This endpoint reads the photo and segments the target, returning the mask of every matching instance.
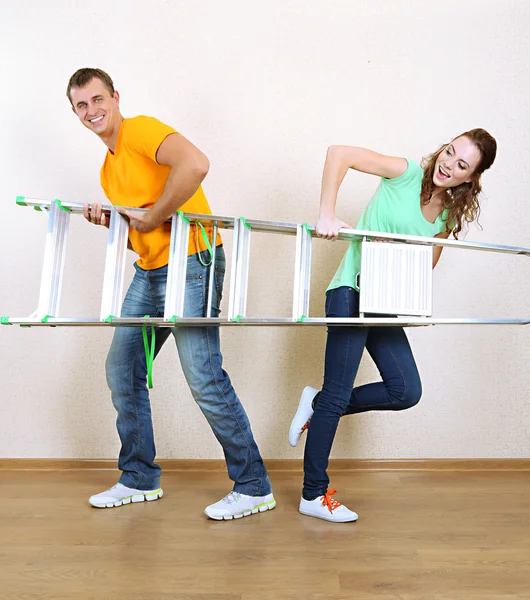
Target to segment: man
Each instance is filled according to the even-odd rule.
[[[171,229],[166,220],[177,211],[212,214],[200,184],[209,170],[209,161],[199,149],[172,128],[151,117],[123,118],[119,108],[119,96],[109,75],[99,69],[83,68],[72,74],[66,91],[73,110],[83,125],[96,134],[108,148],[101,172],[101,184],[108,199],[115,205],[150,209],[143,213],[117,208],[129,221],[129,246],[140,256],[135,265],[136,272],[123,304],[123,317],[163,316]],[[275,503],[267,473],[253,436],[247,416],[222,365],[218,327],[175,327],[156,330],[155,357],[170,333],[174,335],[183,371],[193,396],[223,448],[229,476],[234,482],[233,490],[222,500],[205,508],[206,515],[217,520],[237,518],[274,508]],[[89,503],[97,508],[115,507],[132,502],[151,501],[163,497],[160,481],[161,469],[155,462],[155,449],[149,396],[146,382],[147,368],[141,327],[118,327],[115,332],[106,363],[106,377],[117,413],[117,427],[121,442],[118,465],[122,473],[118,483],[110,489],[90,497]],[[184,317],[205,317],[211,256],[201,235],[190,235],[187,266]],[[225,268],[224,250],[218,237],[215,258],[215,274],[212,315],[218,315]],[[108,226],[108,219],[99,205],[84,206],[84,217],[92,223]]]

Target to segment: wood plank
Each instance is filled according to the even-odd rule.
[[[278,600],[525,600],[530,599],[530,479],[525,471],[464,471],[332,470],[332,484],[340,491],[336,496],[361,514],[357,523],[336,524],[306,517],[297,512],[300,495],[301,472],[275,471],[272,478],[278,506],[272,511],[232,522],[214,522],[202,515],[203,508],[227,493],[231,486],[225,472],[205,471],[168,472],[163,476],[164,498],[158,501],[102,510],[90,508],[87,497],[115,483],[116,471],[84,469],[77,470],[7,470],[2,473],[0,487],[0,600],[56,599],[96,600]]]

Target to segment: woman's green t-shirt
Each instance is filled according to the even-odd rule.
[[[446,229],[445,220],[446,214],[441,214],[434,223],[429,222],[424,216],[421,209],[420,198],[421,188],[424,171],[419,164],[407,158],[408,168],[402,175],[392,179],[382,178],[379,186],[360,218],[356,228],[369,231],[433,237]],[[361,259],[361,240],[352,241],[336,273],[327,290],[334,289],[343,286],[349,286],[358,290],[357,276],[360,271]]]

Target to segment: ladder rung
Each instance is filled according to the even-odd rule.
[[[183,213],[176,213],[172,218],[170,245],[169,256],[164,315],[164,320],[170,320],[176,317],[183,317],[184,309],[185,290],[189,236],[190,230],[190,221],[181,214]]]
[[[41,319],[50,316],[58,317],[62,286],[64,267],[66,256],[66,248],[68,235],[70,214],[69,210],[63,207],[56,201],[50,204],[48,215],[48,228],[46,240],[37,314],[37,318]]]
[[[128,240],[129,226],[127,219],[125,218],[112,207],[110,214],[110,219],[106,257],[100,319],[103,321],[112,316],[117,317],[121,317],[121,307]]]
[[[312,235],[305,224],[297,225],[296,248],[295,262],[292,318],[296,321],[309,316],[310,285],[311,271]]]
[[[216,243],[217,239],[217,235],[218,227],[215,222],[212,229],[212,240],[211,244],[212,248],[211,260],[209,276],[207,303],[206,317],[211,317],[212,315],[213,288],[215,276]]]
[[[244,218],[235,219],[234,226],[234,234],[232,254],[232,266],[229,303],[228,320],[239,320],[239,318],[246,316],[246,312],[248,285],[248,279],[250,256],[250,251],[251,229]]]

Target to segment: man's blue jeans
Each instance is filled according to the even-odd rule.
[[[272,492],[266,470],[253,436],[248,418],[227,374],[223,369],[218,326],[199,327],[173,327],[156,329],[155,357],[170,334],[174,335],[183,371],[193,396],[208,421],[224,452],[229,476],[234,482],[233,491],[253,496],[262,496]],[[118,465],[122,473],[119,482],[128,487],[144,490],[157,489],[160,485],[161,468],[155,463],[155,448],[150,403],[146,380],[147,370],[142,331],[141,327],[117,327],[106,363],[107,381],[112,394],[112,401],[117,411],[117,429],[122,443]],[[122,317],[163,316],[166,287],[167,267],[146,271],[135,265],[136,272],[123,303]],[[184,317],[202,317],[206,315],[209,275],[209,267],[204,266],[196,253],[188,257]],[[225,257],[223,247],[217,247],[216,252],[214,289],[211,316],[218,316],[225,270]],[[204,263],[209,260],[208,250],[200,254]]]
[[[400,327],[363,327],[329,326],[326,349],[324,381],[322,389],[314,400],[315,411],[311,419],[306,442],[304,460],[304,480],[303,497],[307,500],[312,500],[326,493],[329,483],[327,472],[328,461],[339,420],[342,416],[374,410],[403,410],[418,404],[422,393],[421,382],[412,352],[404,330]],[[331,317],[359,317],[359,293],[351,287],[342,287],[326,292],[326,316]],[[379,370],[382,381],[353,388],[364,348],[366,348]]]

